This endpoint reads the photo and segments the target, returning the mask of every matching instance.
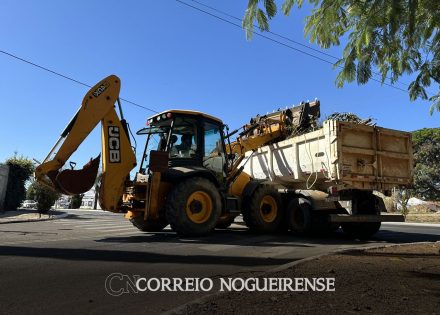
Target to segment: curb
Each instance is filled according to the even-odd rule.
[[[353,251],[364,251],[374,249],[379,249],[384,248],[405,246],[410,245],[429,244],[436,243],[440,243],[440,241],[435,242],[420,242],[406,243],[396,244],[378,245],[362,247],[358,247],[342,249],[335,250],[327,253],[313,256],[309,257],[299,260],[288,263],[271,269],[262,273],[264,275],[270,274],[286,270],[294,266],[300,265],[308,262],[314,260],[327,256]],[[164,315],[173,315],[180,314],[185,308],[189,306],[198,304],[202,304],[211,298],[222,294],[229,293],[226,291],[219,291],[214,293],[210,294],[183,304],[161,314]]]
[[[45,221],[54,220],[65,218],[70,214],[67,213],[61,213],[63,214],[55,215],[49,215],[48,217],[31,219],[19,219],[13,220],[15,219],[7,220],[6,220],[3,222],[0,221],[0,225],[1,224],[20,223],[31,222]]]
[[[401,226],[411,226],[428,227],[440,227],[440,224],[438,223],[426,223],[408,222],[382,222],[382,225],[386,225]]]

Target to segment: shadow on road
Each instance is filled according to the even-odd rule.
[[[107,250],[81,249],[55,248],[38,248],[11,246],[0,246],[0,256],[15,256],[39,258],[61,259],[66,260],[89,261],[123,262],[140,263],[162,263],[185,264],[194,264],[201,265],[205,264],[214,265],[256,266],[268,266],[285,264],[292,261],[292,259],[253,257],[244,257],[211,255],[175,255],[145,252],[129,251]]]
[[[386,228],[382,228],[375,236],[375,239],[380,240],[384,240],[390,243],[402,243],[425,242],[433,242],[440,241],[440,234],[419,233],[407,231],[400,231],[390,230]]]
[[[160,232],[142,233],[139,235],[106,237],[95,241],[97,242],[108,243],[121,243],[130,244],[143,243],[147,244],[164,243],[201,244],[200,245],[206,244],[248,246],[278,247],[280,246],[303,247],[314,247],[318,245],[360,245],[372,243],[400,243],[423,242],[431,242],[440,241],[440,235],[420,233],[403,232],[388,230],[384,228],[369,240],[362,240],[350,239],[340,230],[333,233],[322,235],[300,236],[289,233],[284,233],[268,235],[251,233],[247,230],[236,229],[224,230],[217,230],[208,236],[195,238],[177,236],[174,232]]]

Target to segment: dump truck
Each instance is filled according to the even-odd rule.
[[[148,118],[146,127],[139,130],[136,135],[146,137],[141,160],[137,161],[130,137],[129,125],[124,118],[119,95],[121,83],[117,76],[111,75],[98,83],[85,95],[81,106],[43,162],[35,169],[36,180],[66,195],[83,193],[93,187],[99,167],[99,161],[102,155],[102,172],[100,180],[99,202],[103,210],[123,213],[139,230],[149,232],[162,231],[168,224],[180,235],[204,235],[218,228],[227,228],[239,214],[251,230],[262,233],[271,233],[289,230],[298,235],[335,230],[340,227],[351,237],[366,238],[378,231],[382,221],[402,221],[402,216],[386,214],[383,201],[373,191],[379,191],[388,194],[392,187],[411,185],[413,164],[411,137],[409,133],[364,124],[327,120],[320,127],[320,102],[316,100],[251,118],[248,123],[233,131],[219,118],[197,111],[176,109],[163,111]],[[103,139],[101,153],[80,169],[64,168],[71,156],[100,121]]]

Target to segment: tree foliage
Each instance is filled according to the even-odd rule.
[[[434,200],[440,200],[440,128],[425,128],[420,130],[413,132],[413,140],[415,153],[414,156],[415,161],[414,178],[414,187],[417,195],[423,199]]]
[[[340,45],[342,36],[347,39],[342,58],[334,65],[341,69],[336,79],[337,86],[341,87],[347,82],[357,81],[358,84],[364,84],[372,78],[372,68],[378,69],[383,84],[388,77],[393,84],[404,74],[416,74],[414,81],[410,83],[408,88],[410,99],[429,99],[432,103],[430,114],[435,110],[440,111],[440,93],[429,96],[426,90],[432,83],[440,85],[440,7],[439,0],[392,0],[388,1],[378,0],[365,1],[353,0],[308,0],[313,7],[311,14],[306,18],[305,35],[310,37],[311,41],[323,48]],[[252,37],[253,23],[256,20],[261,31],[269,31],[268,21],[276,15],[277,11],[275,0],[249,0],[243,23],[248,38]],[[281,8],[283,13],[287,16],[295,4],[300,8],[303,4],[303,0],[284,0]]]
[[[37,209],[39,213],[47,213],[55,203],[60,196],[60,194],[48,187],[34,180],[28,188],[27,193],[27,198],[37,201]]]
[[[9,167],[9,172],[4,207],[7,210],[14,210],[18,208],[25,198],[26,194],[25,183],[31,176],[34,170],[34,165],[32,161],[22,156],[18,156],[15,154],[14,156],[6,160],[5,162]]]
[[[76,209],[80,208],[82,202],[83,196],[83,194],[78,194],[80,195],[74,195],[71,197],[70,204],[70,208],[72,209]]]

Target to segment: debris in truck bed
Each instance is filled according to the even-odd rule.
[[[336,120],[346,122],[350,122],[360,124],[370,125],[374,125],[373,120],[375,119],[370,118],[366,119],[362,119],[356,115],[352,113],[348,112],[338,113],[340,112],[334,112],[327,117],[327,120]]]

